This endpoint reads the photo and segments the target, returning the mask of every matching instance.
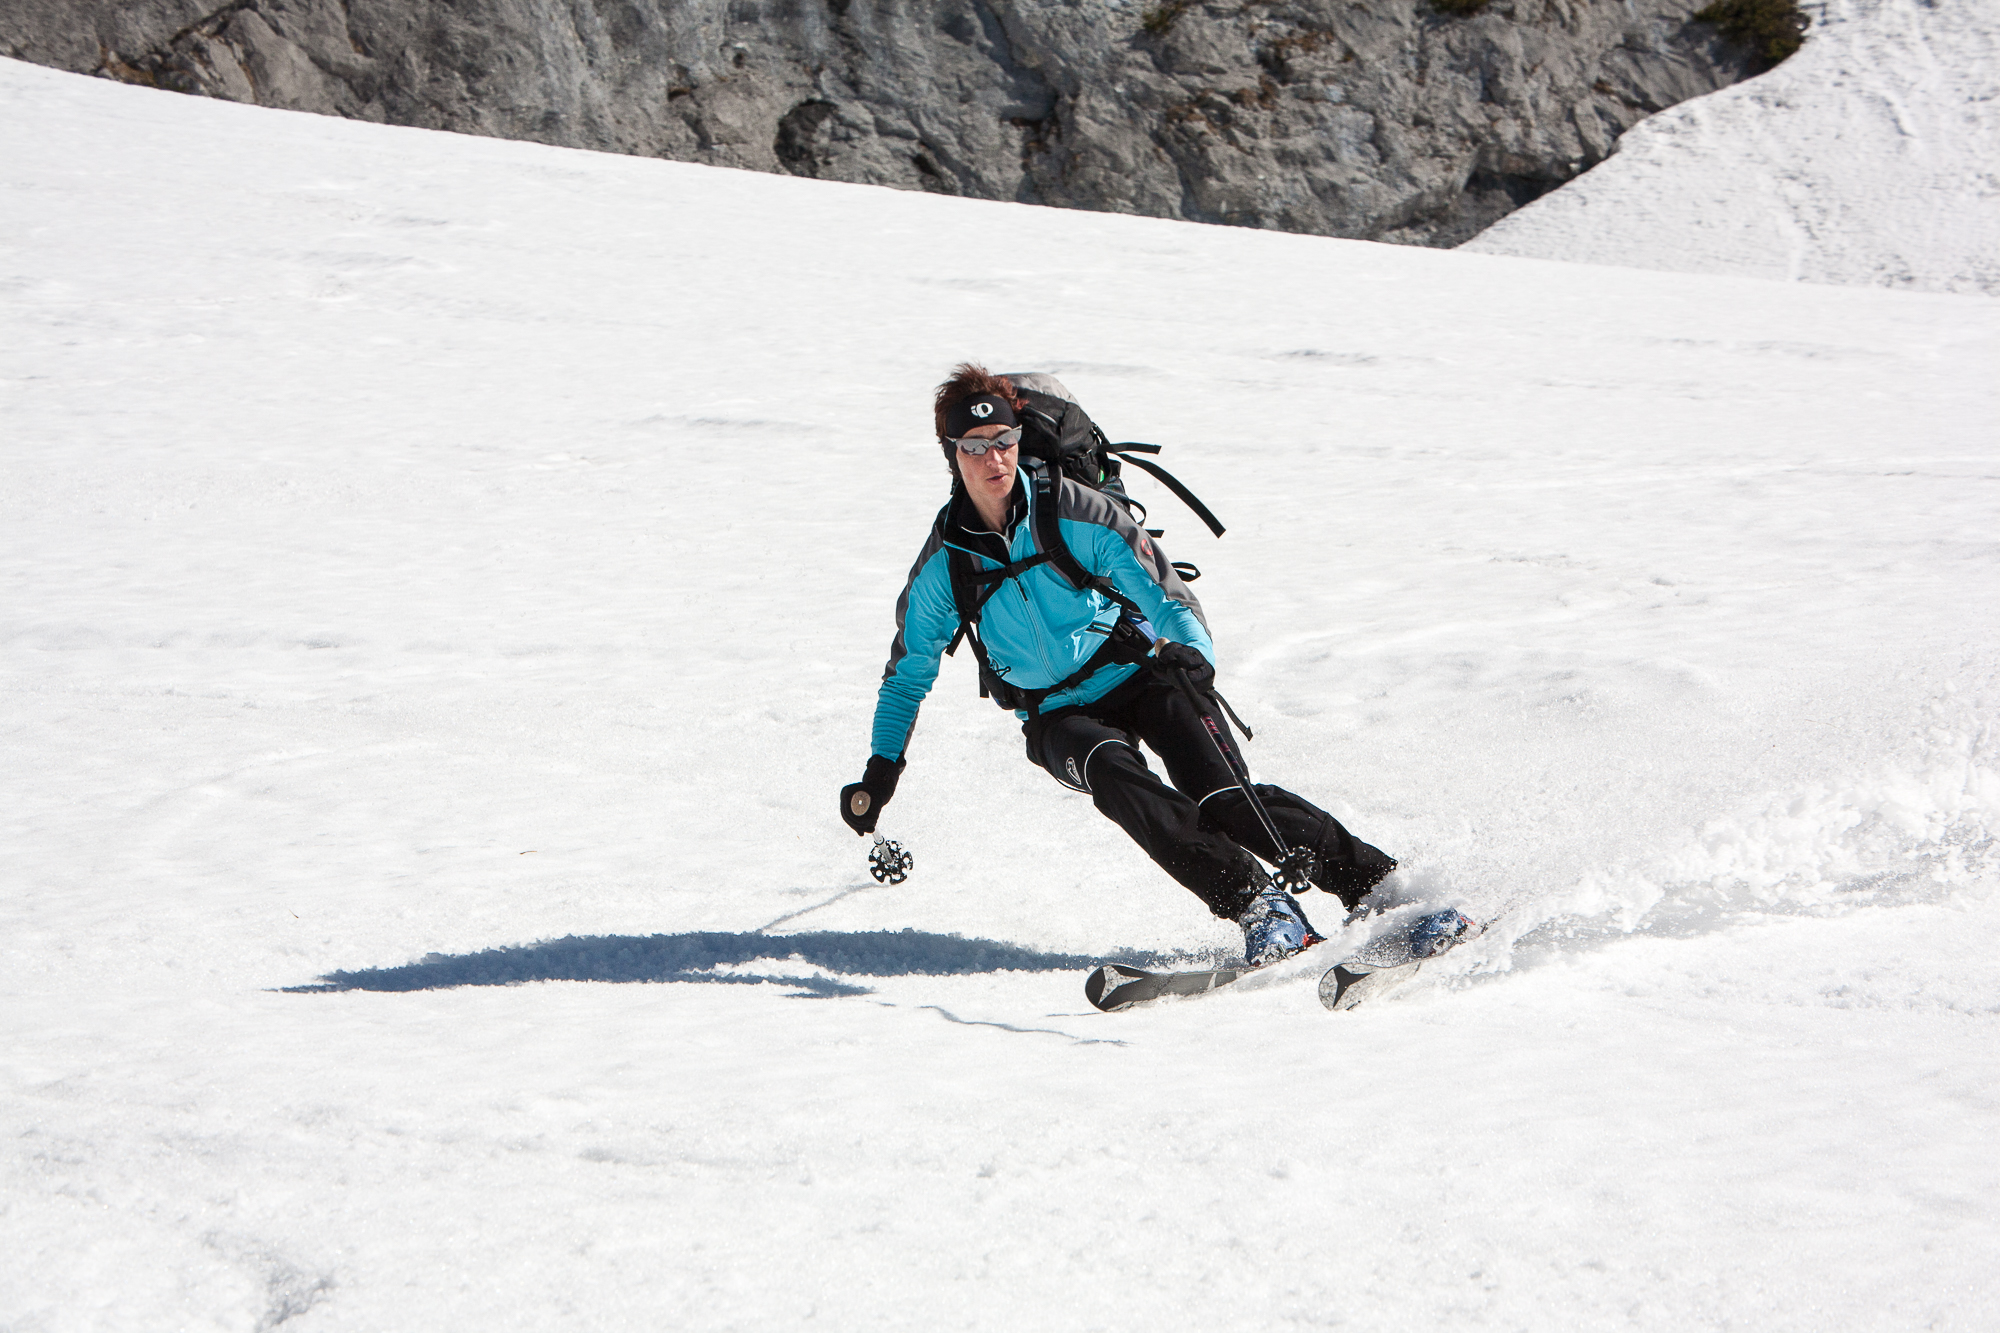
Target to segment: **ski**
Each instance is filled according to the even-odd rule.
[[[1378,938],[1330,969],[1322,978],[1317,992],[1323,1005],[1330,1011],[1343,1012],[1405,983],[1417,974],[1422,964],[1477,936],[1484,928],[1453,908],[1420,916],[1407,930]]]
[[[1155,1000],[1201,995],[1232,984],[1250,974],[1292,962],[1314,947],[1325,942],[1325,937],[1313,931],[1301,949],[1261,964],[1242,963],[1218,968],[1155,972],[1120,963],[1100,963],[1085,980],[1085,997],[1102,1012],[1116,1012]]]
[[[1110,1013],[1163,998],[1200,995],[1233,983],[1257,968],[1244,964],[1224,968],[1155,972],[1117,963],[1103,963],[1090,973],[1085,982],[1085,997],[1099,1010]]]
[[[1329,1010],[1344,1011],[1400,985],[1415,976],[1421,964],[1478,935],[1484,928],[1455,909],[1442,909],[1417,918],[1407,928],[1379,937],[1328,970],[1319,984],[1319,998]],[[1217,968],[1154,972],[1122,963],[1101,963],[1086,977],[1085,994],[1091,1005],[1106,1013],[1117,1012],[1156,1000],[1203,995],[1230,985],[1252,973],[1299,957],[1294,954],[1263,965],[1239,964]]]

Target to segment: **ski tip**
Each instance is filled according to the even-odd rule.
[[[1331,1011],[1339,1011],[1348,1006],[1342,1001],[1354,985],[1367,973],[1350,971],[1346,966],[1336,965],[1324,974],[1318,988],[1319,998],[1324,1007]]]
[[[1085,987],[1086,998],[1095,1007],[1104,1012],[1113,1012],[1127,1006],[1117,1000],[1117,992],[1133,982],[1144,979],[1148,974],[1142,970],[1121,964],[1107,963],[1096,967],[1086,978]]]
[[[1337,965],[1322,978],[1319,991],[1322,1004],[1330,1011],[1343,1012],[1408,982],[1421,971],[1423,964],[1416,962],[1390,968],[1353,970],[1344,965]]]

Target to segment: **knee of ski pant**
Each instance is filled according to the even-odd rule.
[[[1142,777],[1156,781],[1143,753],[1127,738],[1114,736],[1100,739],[1077,762],[1079,779],[1084,789],[1095,796],[1119,786],[1122,778]]]
[[[1100,756],[1123,752],[1144,772],[1146,764],[1128,733],[1087,716],[1058,714],[1029,720],[1023,727],[1027,758],[1070,789],[1090,793],[1096,789],[1090,772],[1104,763]]]
[[[1063,718],[1044,715],[1031,718],[1022,724],[1026,756],[1031,763],[1053,774],[1059,771],[1062,756],[1055,752],[1062,747],[1050,743],[1055,739],[1052,733]]]
[[[1254,814],[1250,809],[1248,800],[1240,786],[1225,786],[1198,797],[1203,823],[1225,833],[1229,824],[1242,819],[1254,819]],[[1259,786],[1259,796],[1263,795],[1265,789]]]

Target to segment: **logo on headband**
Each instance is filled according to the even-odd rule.
[[[970,410],[974,417],[983,419],[992,415],[994,409],[992,404],[982,402],[971,405]]]

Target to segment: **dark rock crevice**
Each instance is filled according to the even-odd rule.
[[[822,100],[806,100],[796,105],[780,119],[773,150],[780,163],[790,174],[818,178],[822,166],[816,138],[824,122],[836,112],[833,104]]]

